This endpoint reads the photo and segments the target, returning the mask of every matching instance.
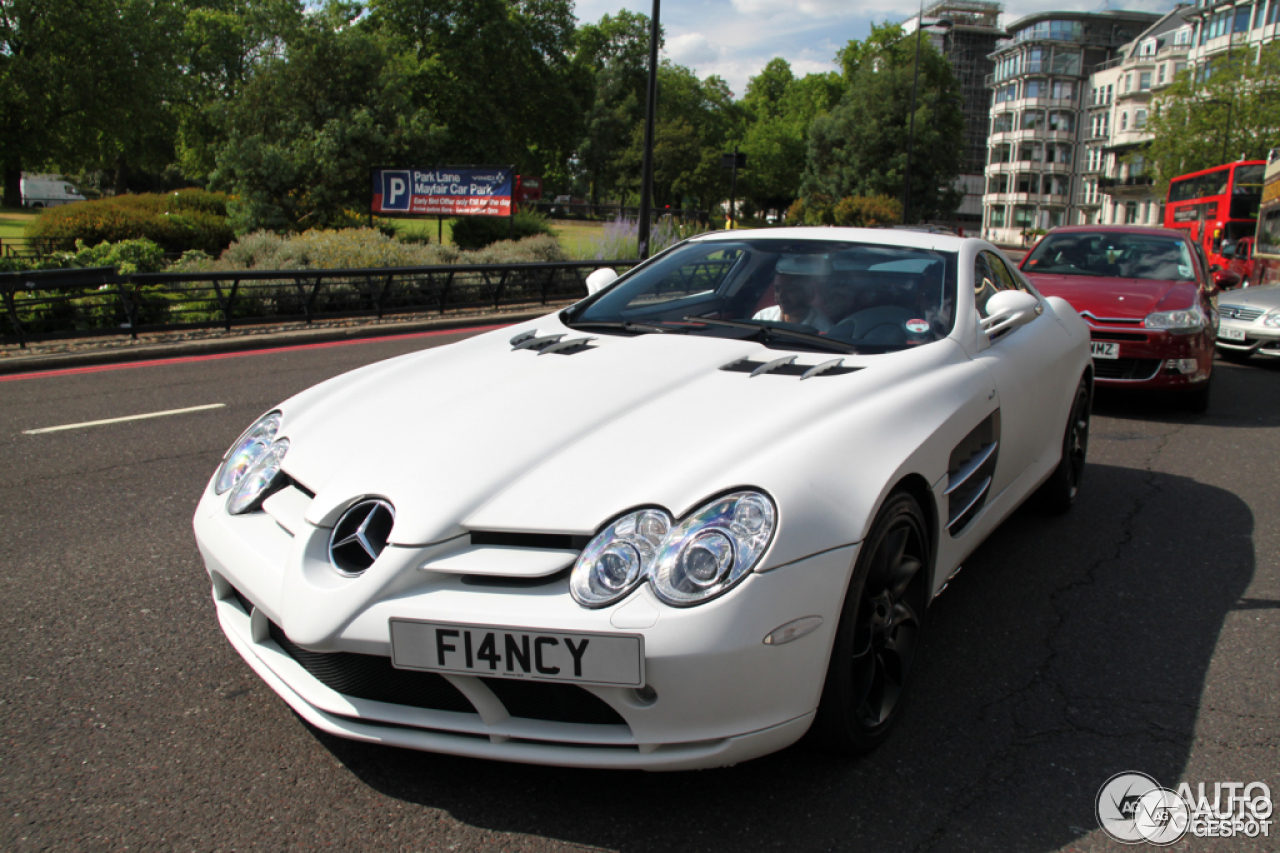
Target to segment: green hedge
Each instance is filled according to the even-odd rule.
[[[452,229],[452,238],[455,245],[464,250],[476,250],[500,241],[511,239],[513,226],[508,218],[477,216],[455,220]],[[544,235],[554,236],[554,232],[544,216],[530,211],[518,211],[514,219],[514,240],[520,240],[529,236]]]
[[[90,245],[144,238],[152,241],[168,253],[180,253],[195,249],[217,255],[233,241],[234,235],[226,217],[227,195],[196,189],[188,189],[165,194],[131,194],[61,206],[44,211],[27,229],[27,239],[50,241],[58,248],[70,250],[78,240]]]

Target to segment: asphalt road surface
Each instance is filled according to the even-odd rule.
[[[225,448],[255,417],[292,393],[349,368],[454,338],[435,336],[0,381],[0,802],[0,850],[687,851],[982,851],[986,853],[1124,849],[1099,831],[1093,805],[1101,784],[1121,770],[1143,771],[1163,784],[1263,781],[1280,798],[1280,493],[1280,364],[1217,365],[1215,396],[1207,416],[1183,416],[1154,401],[1098,400],[1084,490],[1073,512],[1054,519],[1023,510],[1007,521],[930,609],[922,661],[900,725],[882,749],[857,761],[831,761],[800,746],[734,768],[679,774],[577,771],[467,760],[342,741],[308,727],[254,675],[220,634],[189,524],[198,496]],[[1275,824],[1268,839],[1183,839],[1171,849],[1277,850]],[[213,405],[184,414],[29,434],[30,430]]]

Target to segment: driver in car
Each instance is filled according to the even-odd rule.
[[[825,314],[813,304],[820,285],[824,284],[832,273],[831,261],[824,255],[783,255],[776,264],[772,285],[776,304],[758,311],[752,319],[808,325],[823,333],[831,328],[832,323]]]

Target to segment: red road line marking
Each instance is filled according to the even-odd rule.
[[[511,324],[498,324],[486,326],[362,338],[354,340],[334,341],[194,356],[189,356],[118,363],[5,375],[0,375],[0,382],[74,375],[155,366],[163,366],[242,357],[379,342],[395,341],[415,338],[488,331],[505,327]]]

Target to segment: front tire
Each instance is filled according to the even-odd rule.
[[[1043,511],[1060,515],[1070,509],[1080,489],[1086,462],[1091,412],[1091,389],[1088,377],[1084,377],[1078,386],[1064,435],[1061,461],[1048,480],[1043,483],[1035,495],[1035,502]]]
[[[886,501],[859,551],[841,614],[821,699],[810,735],[823,750],[840,755],[855,755],[871,751],[883,741],[899,715],[917,651],[929,596],[933,562],[932,548],[925,517],[916,500],[905,491],[895,491]]]
[[[1212,372],[1209,377],[1199,386],[1191,390],[1181,392],[1181,397],[1180,401],[1183,409],[1188,412],[1199,414],[1205,413],[1209,407],[1212,379]]]

